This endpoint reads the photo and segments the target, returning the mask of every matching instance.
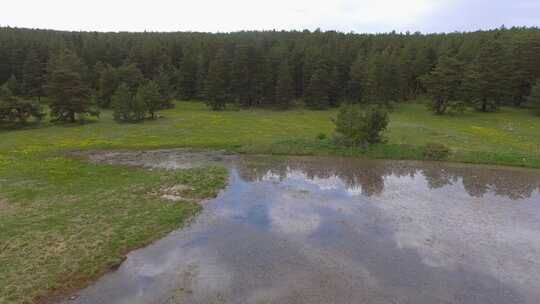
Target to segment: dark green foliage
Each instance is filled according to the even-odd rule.
[[[529,96],[527,100],[533,108],[534,108],[537,115],[540,115],[540,78],[533,87]]]
[[[520,106],[526,99],[537,78],[540,78],[540,55],[540,39],[536,36],[522,33],[511,38],[512,43],[509,48],[508,58],[506,67],[507,73],[510,69],[509,88],[510,98],[516,106]]]
[[[114,68],[108,65],[101,69],[101,70],[98,82],[98,104],[102,107],[107,107],[111,104],[111,100],[114,94],[118,87],[116,72]]]
[[[358,103],[362,101],[364,96],[364,88],[366,79],[366,75],[367,69],[365,60],[360,54],[355,61],[350,70],[349,77],[349,81],[347,82],[346,93],[346,97],[348,101],[354,103]]]
[[[118,84],[122,82],[126,84],[131,91],[133,92],[146,80],[141,71],[137,66],[137,65],[132,63],[132,64],[123,65],[116,69],[116,81]]]
[[[254,58],[252,49],[245,45],[240,45],[235,48],[234,57],[231,66],[231,100],[241,105],[247,107],[252,106],[255,102],[254,79],[255,74],[253,62]]]
[[[325,140],[327,139],[327,135],[324,133],[319,133],[316,137],[316,139],[320,141]]]
[[[360,145],[379,143],[383,141],[383,134],[387,127],[389,122],[389,116],[387,110],[378,106],[371,106],[362,112],[357,106],[348,104],[350,105],[342,105],[337,116],[333,121],[336,127],[335,130],[335,139],[339,144],[352,147],[357,147]]]
[[[221,50],[210,63],[206,80],[205,93],[206,101],[209,107],[213,110],[220,110],[224,109],[229,98],[228,73],[228,62],[227,62],[225,50]]]
[[[474,62],[469,67],[466,73],[464,81],[465,87],[469,98],[474,104],[477,110],[484,112],[490,112],[495,111],[504,98],[507,97],[508,89],[507,85],[508,81],[503,64],[505,60],[504,51],[500,42],[496,40],[487,43],[481,48]]]
[[[47,77],[48,81],[46,88],[50,101],[51,117],[56,121],[64,121],[73,122],[78,118],[83,121],[85,114],[96,116],[100,113],[92,108],[89,89],[84,82],[80,73],[84,70],[83,64],[75,53],[65,49],[51,59],[47,67],[48,71]]]
[[[149,81],[139,87],[135,96],[135,108],[142,111],[143,109],[147,111],[151,118],[155,118],[155,115],[158,110],[162,109],[162,104],[161,102],[162,98],[157,83],[153,81]]]
[[[328,86],[327,75],[324,69],[318,68],[312,76],[307,89],[305,99],[305,103],[307,107],[311,109],[320,110],[328,108],[330,104],[329,105]]]
[[[423,77],[423,82],[431,99],[430,101],[429,107],[435,114],[440,115],[444,114],[452,104],[456,102],[458,91],[461,85],[462,75],[462,64],[456,59],[448,57],[441,57],[435,69],[427,75]]]
[[[366,111],[363,116],[363,120],[365,124],[366,141],[371,144],[374,143],[379,143],[383,141],[383,134],[387,127],[389,123],[389,116],[388,112],[386,108],[381,106],[370,106]]]
[[[115,120],[120,121],[133,121],[136,116],[134,112],[133,97],[128,86],[126,84],[122,83],[116,90],[112,97],[112,102],[113,116]]]
[[[38,97],[38,100],[43,94],[43,87],[45,79],[45,64],[41,61],[37,52],[34,48],[31,48],[26,58],[23,68],[22,91],[22,95],[32,97]]]
[[[11,76],[6,83],[6,86],[9,88],[13,95],[18,96],[21,94],[21,87],[19,82],[15,76],[16,75],[11,75]]]
[[[191,99],[204,98],[213,109],[222,109],[228,101],[245,107],[262,106],[274,106],[284,102],[276,99],[278,89],[281,66],[287,61],[295,99],[303,99],[309,107],[316,109],[339,105],[342,101],[381,103],[392,101],[413,100],[428,93],[426,77],[445,56],[461,61],[464,73],[461,79],[462,86],[453,92],[453,99],[475,104],[480,111],[492,111],[502,104],[519,106],[526,100],[536,79],[540,77],[540,28],[516,28],[462,33],[432,34],[428,35],[387,33],[375,35],[316,31],[209,33],[96,33],[49,31],[9,28],[0,28],[0,83],[6,82],[13,74],[22,88],[17,94],[38,98],[43,95],[44,77],[44,66],[59,49],[66,48],[81,57],[82,67],[79,73],[85,86],[96,90],[100,106],[109,107],[113,95],[120,83],[125,82],[133,94],[140,85],[150,79],[158,83],[164,107],[173,98]],[[311,84],[312,80],[320,85],[317,89]],[[453,109],[453,100],[448,107]]]
[[[154,80],[158,87],[161,98],[160,99],[160,109],[172,108],[174,105],[172,101],[174,94],[175,96],[172,84],[172,76],[173,72],[172,72],[171,68],[167,68],[164,66],[162,66],[158,69],[156,77],[155,76]]]
[[[279,108],[284,109],[288,109],[291,105],[294,98],[294,91],[293,82],[290,71],[289,66],[287,61],[284,61],[280,66],[278,74],[277,82],[276,87],[276,95],[275,100]]]
[[[367,135],[365,131],[365,121],[363,121],[363,115],[357,106],[349,105],[342,105],[336,117],[333,121],[335,125],[335,139],[338,144],[351,147],[357,147],[366,140]]]
[[[37,121],[41,120],[44,115],[42,108],[37,101],[33,101],[23,100],[16,97],[13,94],[7,83],[0,87],[0,121],[4,121],[26,123],[29,118],[34,117]]]
[[[146,83],[138,87],[134,95],[127,84],[123,83],[116,90],[112,98],[113,116],[116,121],[139,122],[145,119],[147,114],[149,114],[151,118],[155,118],[156,112],[162,108],[162,99],[158,84],[153,81],[147,81]]]
[[[424,146],[423,151],[423,158],[427,160],[443,160],[447,159],[450,153],[450,149],[444,145],[439,143],[429,143]]]
[[[144,82],[144,77],[142,73],[135,64],[129,64],[114,68],[109,65],[104,67],[101,71],[99,79],[98,95],[99,105],[106,108],[110,106],[112,97],[119,85],[122,83],[126,84],[130,91],[134,93],[139,86]]]
[[[184,51],[183,56],[176,71],[176,83],[177,95],[181,98],[188,100],[195,98],[197,95],[198,88],[197,84],[198,76],[200,75],[204,75],[204,67],[201,67],[201,70],[199,74],[198,67],[199,63],[196,56],[195,51],[191,48],[189,48]]]

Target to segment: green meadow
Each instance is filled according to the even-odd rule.
[[[527,110],[504,107],[495,113],[468,112],[460,115],[435,116],[419,104],[400,104],[392,113],[385,144],[371,146],[366,151],[336,147],[331,140],[335,110],[313,111],[298,109],[283,112],[264,109],[209,111],[204,104],[196,102],[177,102],[176,108],[160,112],[161,118],[138,124],[120,124],[113,121],[111,112],[103,111],[99,120],[73,125],[42,123],[11,130],[0,130],[0,303],[29,303],[39,301],[77,289],[118,265],[129,250],[143,246],[183,225],[202,208],[193,202],[167,203],[154,193],[164,185],[185,184],[192,188],[191,199],[201,199],[213,196],[226,185],[226,170],[219,168],[207,168],[170,172],[91,164],[68,156],[66,152],[78,150],[113,149],[149,149],[173,147],[186,147],[198,149],[223,149],[241,153],[316,155],[338,155],[360,157],[399,159],[423,159],[423,147],[429,143],[442,143],[451,149],[448,161],[519,166],[540,169],[540,119]]]

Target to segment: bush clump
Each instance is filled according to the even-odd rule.
[[[334,138],[338,144],[350,147],[366,146],[369,144],[379,143],[384,141],[383,134],[387,127],[389,122],[388,110],[379,106],[371,106],[364,110],[360,110],[357,106],[351,105],[343,105],[340,109],[337,116],[333,121],[335,125],[335,133]]]
[[[44,116],[43,110],[40,104],[35,101],[23,100],[13,95],[7,84],[3,84],[5,85],[0,86],[0,121],[17,122],[22,123],[26,123],[30,117],[34,117],[39,122]]]
[[[125,83],[122,83],[115,92],[112,98],[113,118],[118,121],[139,122],[145,119],[148,113],[152,119],[156,117],[156,112],[162,108],[161,99],[158,85],[153,81],[148,81],[147,83],[140,86],[134,94]]]
[[[326,134],[321,132],[322,133],[319,133],[316,137],[317,140],[322,141],[327,139],[327,138]]]
[[[423,150],[423,155],[424,159],[431,160],[443,160],[447,159],[450,153],[450,149],[446,146],[442,144],[438,143],[429,143],[427,144],[426,144]]]

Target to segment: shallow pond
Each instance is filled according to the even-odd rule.
[[[204,210],[190,225],[145,248],[132,252],[118,270],[106,275],[94,284],[79,292],[71,303],[335,303],[540,303],[540,171],[454,164],[364,160],[345,158],[292,157],[282,158],[210,154],[197,161],[205,159],[226,164],[231,170],[230,185],[219,197],[204,204]],[[164,168],[184,168],[192,156],[181,150],[163,150],[143,153],[119,152],[90,157],[94,161]]]

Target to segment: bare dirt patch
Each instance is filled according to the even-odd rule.
[[[0,211],[6,210],[10,207],[9,206],[7,199],[0,197]]]

